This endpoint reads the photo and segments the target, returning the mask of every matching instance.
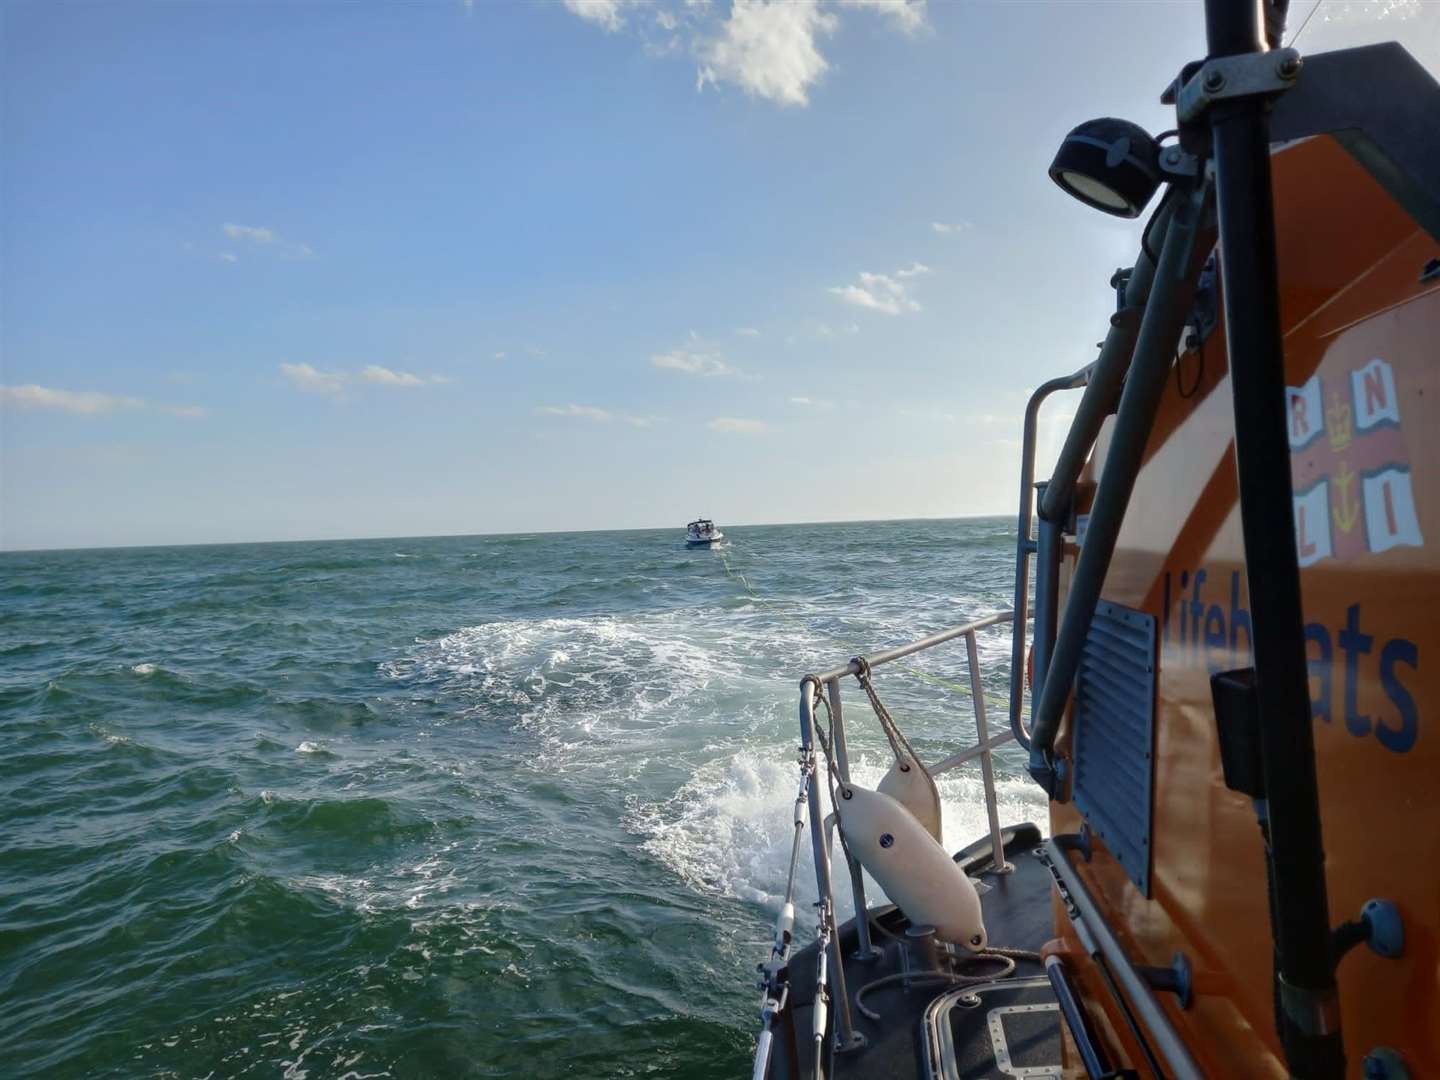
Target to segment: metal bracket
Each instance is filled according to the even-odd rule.
[[[834,1040],[834,1053],[841,1054],[855,1052],[867,1048],[868,1040],[864,1033],[857,1031],[851,1031],[848,1042],[841,1034],[837,1033]]]
[[[1183,952],[1176,952],[1169,967],[1137,965],[1136,970],[1152,989],[1174,993],[1179,1007],[1183,1010],[1188,1010],[1193,1002],[1193,982],[1191,965]]]
[[[1187,153],[1179,144],[1163,147],[1158,159],[1160,171],[1169,178],[1197,178],[1201,175],[1202,161],[1198,155]]]
[[[1302,69],[1303,61],[1296,49],[1284,48],[1267,52],[1239,54],[1208,59],[1180,88],[1176,101],[1178,119],[1183,125],[1196,121],[1213,103],[1240,98],[1279,94],[1294,85]]]

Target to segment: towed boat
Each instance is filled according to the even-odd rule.
[[[1133,266],[1116,274],[1108,332],[1093,363],[1040,385],[1025,410],[1013,609],[803,676],[790,876],[760,980],[762,1022],[753,1075],[761,1077],[1399,1077],[1440,1075],[1440,835],[1435,831],[1440,745],[1424,718],[1440,706],[1435,670],[1440,559],[1426,541],[1440,536],[1440,389],[1440,83],[1402,45],[1391,42],[1305,56],[1280,45],[1285,5],[1206,0],[1207,56],[1185,67],[1165,95],[1177,110],[1172,142],[1113,118],[1079,125],[1057,153],[1051,177],[1087,206],[1138,219],[1159,193]],[[974,743],[927,763],[882,701],[887,663],[945,645],[965,647]],[[955,853],[941,832],[936,777],[973,764],[981,773],[989,831]],[[998,820],[993,755],[1013,742],[1050,806],[1047,828]],[[1052,476],[1034,484],[1038,416],[1048,397],[1076,390],[1082,394]],[[845,734],[864,716],[883,732],[893,763],[874,789],[854,782]],[[989,717],[977,643],[1009,631],[1008,716]],[[815,873],[814,920],[797,918],[800,853],[808,845]],[[1433,50],[1436,12],[1407,11]],[[867,874],[892,902],[870,903]],[[816,937],[802,945],[796,928],[812,920]],[[837,889],[858,915],[841,922]]]
[[[687,525],[686,538],[686,545],[692,547],[709,546],[723,539],[725,535],[715,524],[712,520],[702,518],[691,522]]]

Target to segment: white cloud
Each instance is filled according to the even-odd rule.
[[[719,432],[751,434],[766,430],[766,424],[760,420],[729,417],[718,417],[708,421],[707,428]]]
[[[820,409],[830,409],[834,404],[831,400],[814,398],[801,395],[799,396],[791,396],[788,400],[791,404],[802,407]]]
[[[905,279],[923,275],[929,273],[929,268],[917,262],[908,268],[897,271],[895,276],[861,271],[857,284],[829,288],[830,292],[841,297],[846,303],[892,315],[921,311],[920,305],[909,293]]]
[[[634,6],[639,0],[564,0],[564,7],[572,13],[586,20],[599,24],[608,32],[616,32],[624,26],[623,13],[624,8]]]
[[[297,389],[307,392],[327,394],[336,394],[342,391],[347,380],[346,374],[342,372],[323,372],[308,363],[291,364],[282,362],[279,366],[282,374]]]
[[[372,364],[363,368],[359,374],[359,378],[367,382],[383,385],[399,387],[416,387],[424,385],[426,381],[411,373],[403,371],[398,371]]]
[[[673,370],[697,376],[722,376],[738,374],[736,370],[725,362],[718,353],[693,351],[682,347],[665,354],[659,354],[651,357],[652,366],[662,369]]]
[[[952,223],[938,222],[931,222],[931,230],[938,234],[945,235],[969,231],[973,226],[971,222],[964,220]]]
[[[506,353],[503,351],[497,351],[493,353],[493,359],[498,360],[502,360],[506,357]]]
[[[73,391],[43,387],[35,384],[16,386],[0,386],[0,403],[28,410],[45,409],[62,411],[83,415],[96,415],[120,409],[148,408],[185,418],[200,418],[208,415],[209,410],[199,405],[179,405],[151,404],[138,397],[90,391]]]
[[[626,413],[614,413],[609,410],[595,406],[568,403],[560,406],[549,405],[537,407],[536,412],[540,414],[583,419],[605,423],[615,420],[636,428],[647,429],[665,421],[663,417],[635,415]]]
[[[741,336],[754,337],[760,336],[760,330],[749,326],[736,328],[735,333]]]
[[[221,226],[222,232],[231,239],[248,241],[267,245],[275,242],[279,235],[272,229],[264,226],[250,226],[232,223],[228,223]]]
[[[260,248],[269,249],[281,258],[294,259],[308,259],[315,255],[314,249],[307,243],[297,243],[286,241],[276,229],[268,226],[225,223],[220,226],[221,233],[230,240]],[[224,261],[233,263],[239,261],[238,256],[231,252],[221,252],[217,257]]]
[[[850,8],[866,8],[880,13],[893,19],[897,28],[907,33],[912,33],[925,25],[927,0],[839,0],[840,6]]]
[[[0,386],[0,402],[27,409],[52,409],[74,413],[92,415],[111,411],[115,409],[140,407],[144,404],[142,400],[134,397],[90,391],[71,391],[44,387],[33,384],[16,386]]]
[[[807,106],[812,91],[832,67],[821,49],[821,41],[855,11],[878,15],[894,29],[910,35],[927,26],[927,0],[733,0],[721,5],[708,0],[660,3],[649,0],[562,0],[566,10],[615,36],[622,34],[639,41],[645,54],[656,58],[688,53],[696,58],[696,89],[727,84],[739,87],[750,97],[789,106]]]
[[[374,364],[367,365],[355,374],[342,370],[323,371],[308,363],[280,363],[280,371],[293,386],[301,391],[333,395],[343,392],[347,385],[356,382],[396,388],[413,388],[428,385],[444,385],[452,381],[449,377],[437,374],[423,376]]]
[[[701,63],[696,86],[729,82],[738,85],[749,95],[788,105],[807,105],[809,90],[830,67],[817,46],[817,37],[834,31],[838,18],[821,10],[817,0],[734,0],[729,17],[722,26],[720,36],[700,44]]]
[[[604,409],[593,406],[571,403],[561,406],[541,406],[537,408],[537,412],[548,415],[582,418],[600,422],[608,422],[613,418],[611,413]]]
[[[852,323],[836,326],[821,322],[815,325],[815,333],[821,338],[834,338],[840,336],[852,336],[859,332],[859,324]]]

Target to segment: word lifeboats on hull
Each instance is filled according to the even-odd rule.
[[[1025,410],[1013,608],[803,677],[791,871],[768,959],[759,965],[761,1025],[753,1077],[1212,1077],[1401,1078],[1440,1075],[1440,831],[1440,738],[1430,728],[1440,695],[1440,471],[1440,85],[1434,76],[1440,7],[1384,24],[1415,39],[1419,55],[1392,41],[1303,56],[1280,44],[1285,4],[1206,0],[1207,55],[1184,68],[1165,96],[1177,112],[1170,138],[1109,117],[1077,126],[1057,153],[1050,176],[1083,204],[1148,223],[1133,266],[1113,276],[1108,331],[1092,364],[1042,384]],[[881,698],[896,660],[947,645],[963,654],[969,684],[953,712],[974,743],[944,757],[918,754]],[[938,828],[936,776],[978,765],[989,832],[952,856]],[[997,758],[1029,775],[1049,801],[1048,826],[1001,823],[995,793]],[[1083,391],[1052,476],[1034,483],[1039,412],[1052,394]],[[1009,651],[1008,702],[988,696],[979,656]],[[850,766],[861,749],[890,763],[878,789],[857,787]],[[817,901],[796,894],[809,852]],[[872,881],[897,902],[871,904]]]

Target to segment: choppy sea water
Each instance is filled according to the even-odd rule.
[[[799,676],[1010,605],[1014,522],[997,519],[733,528],[717,550],[685,550],[681,530],[300,543],[0,555],[0,1071],[8,1075],[201,1077],[730,1076],[746,1075],[758,1017],[752,981],[784,883],[794,789]],[[974,737],[964,654],[958,643],[879,673],[878,688],[920,753],[932,761]],[[978,773],[942,778],[947,842],[956,849],[985,830]],[[876,781],[888,764],[884,739],[853,686],[845,701],[857,779]],[[1010,632],[1003,626],[980,637],[993,726],[1003,725]],[[1000,759],[1003,817],[1038,820],[1043,812],[1010,746]],[[801,899],[815,897],[808,852],[801,866]]]

